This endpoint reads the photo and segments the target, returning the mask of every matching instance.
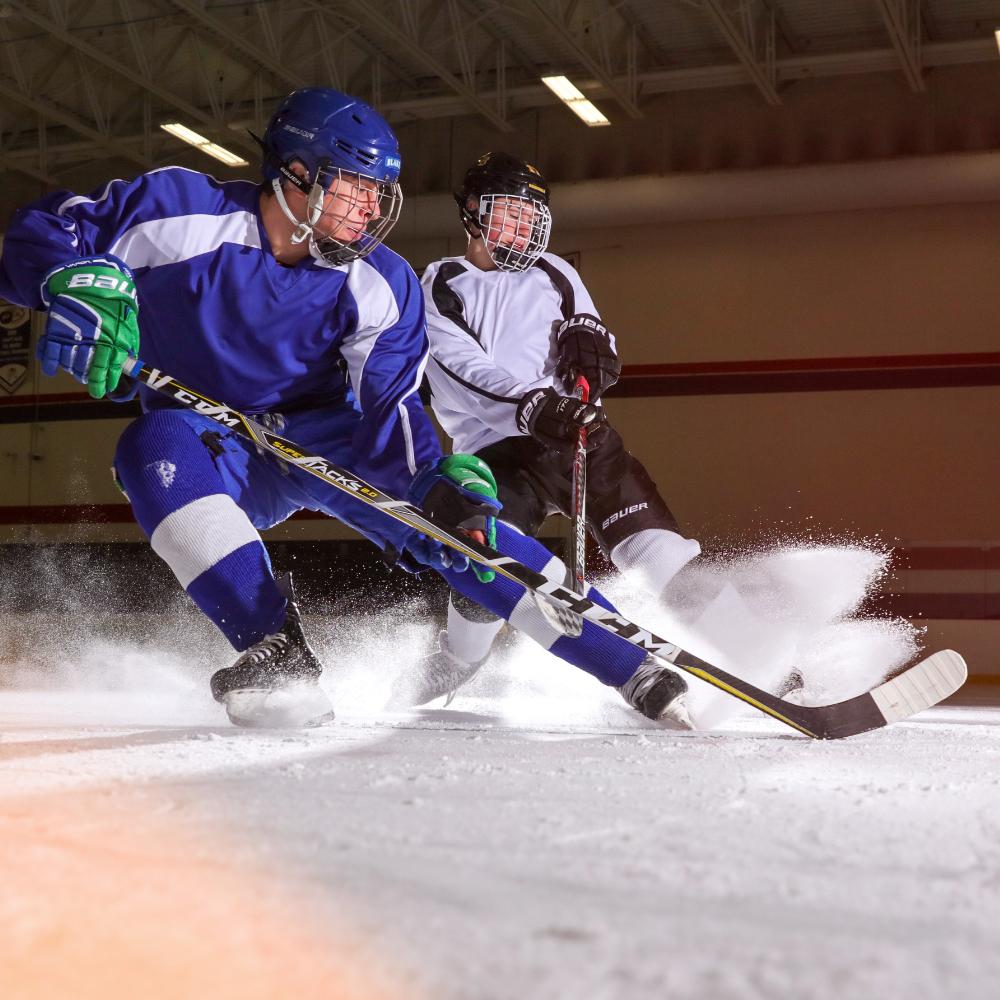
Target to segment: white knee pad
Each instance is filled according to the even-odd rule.
[[[620,571],[634,576],[643,589],[656,594],[660,593],[671,579],[690,561],[700,554],[701,548],[697,540],[685,538],[675,532],[664,529],[644,529],[630,536],[614,547],[610,553],[611,560]]]

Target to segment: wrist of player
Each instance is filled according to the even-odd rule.
[[[587,430],[587,451],[597,448],[607,435],[607,417],[601,408],[568,396],[561,395],[554,389],[548,387],[534,390],[523,396],[516,410],[515,423],[520,433],[534,438],[551,449],[561,453],[570,453],[576,446],[581,429]]]
[[[56,267],[48,272],[42,284],[42,298],[47,312],[45,330],[40,338],[36,352],[45,374],[52,375],[62,368],[87,385],[90,395],[98,399],[117,390],[126,359],[137,357],[139,348],[138,302],[134,276],[126,264],[111,254],[79,259]]]

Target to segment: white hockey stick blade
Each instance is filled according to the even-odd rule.
[[[957,691],[967,679],[967,666],[962,656],[953,650],[944,650],[936,653],[872,690],[870,694],[886,721],[886,725],[908,718],[921,711],[937,704]]]

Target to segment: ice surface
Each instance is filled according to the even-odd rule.
[[[321,730],[248,732],[217,724],[194,724],[181,702],[155,707],[127,692],[76,694],[49,691],[0,694],[0,920],[0,992],[6,998],[360,998],[674,1000],[993,997],[1000,967],[995,941],[1000,911],[1000,710],[993,707],[945,708],[852,741],[826,744],[787,734],[772,720],[741,721],[729,735],[683,734],[613,725],[514,725],[482,710],[350,717]]]
[[[626,708],[617,694],[543,652],[521,643],[489,663],[448,709],[384,713],[393,680],[431,646],[438,628],[413,606],[365,620],[307,618],[307,626],[329,668],[324,682],[338,710],[338,723],[320,730],[247,732],[231,728],[207,692],[208,674],[233,656],[214,630],[179,600],[148,620],[103,618],[84,641],[72,621],[55,630],[49,617],[24,615],[3,625],[5,690],[0,699],[0,997],[9,998],[231,997],[642,1000],[992,997],[1000,977],[1000,709],[990,706],[937,708],[903,724],[840,743],[815,743],[751,712],[727,717],[724,732],[680,733],[661,729]],[[794,647],[810,690],[845,698],[908,657],[918,638],[908,626],[852,616],[885,563],[848,547],[840,553],[775,552],[717,564],[705,587],[731,586]],[[629,615],[669,634],[657,611],[620,580],[613,594]]]

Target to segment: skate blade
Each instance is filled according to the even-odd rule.
[[[308,681],[273,689],[245,689],[231,691],[224,696],[223,701],[230,721],[235,725],[247,728],[308,728],[320,726],[332,721],[335,716],[332,704],[320,686],[315,681]]]
[[[660,714],[656,722],[669,724],[675,727],[692,731],[695,727],[687,706],[685,697],[679,694]]]
[[[455,698],[459,685],[449,691],[432,693],[433,694],[417,693],[405,690],[394,692],[384,705],[384,711],[399,712],[425,707],[443,698],[443,708],[448,707]]]

